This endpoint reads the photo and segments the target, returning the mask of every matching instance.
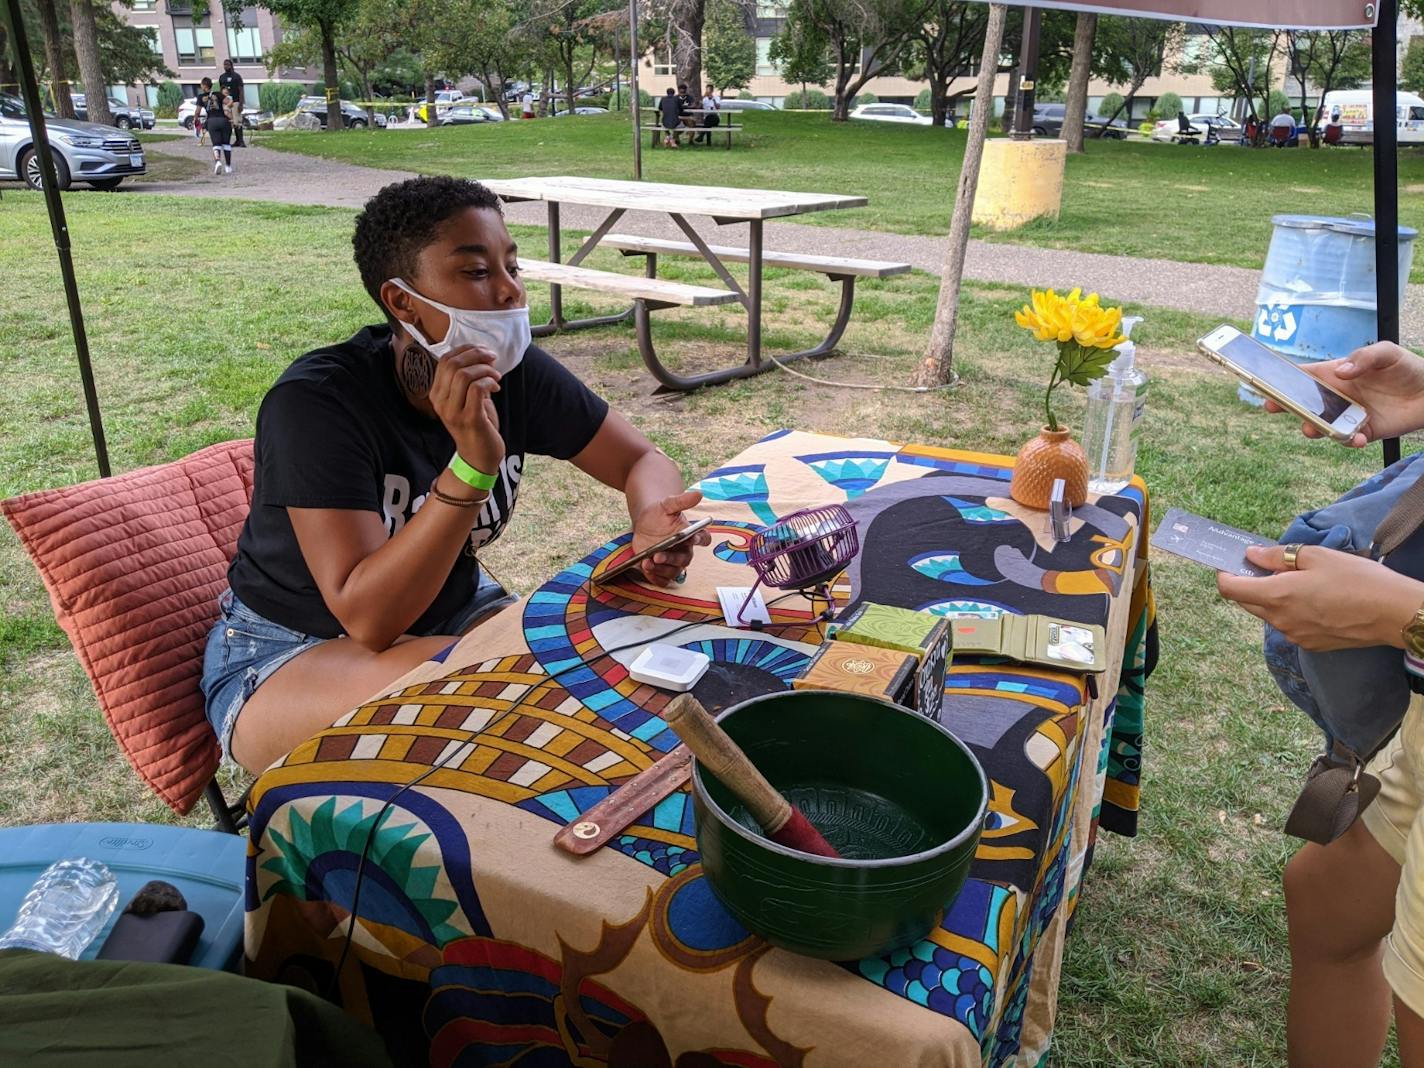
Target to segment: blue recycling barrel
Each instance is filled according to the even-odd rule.
[[[1369,218],[1302,215],[1277,215],[1272,218],[1274,229],[1259,287],[1251,336],[1298,363],[1336,359],[1377,340],[1375,251],[1375,222]],[[1403,300],[1418,230],[1401,226],[1399,230],[1399,300]],[[1260,396],[1242,386],[1241,397],[1249,403],[1261,404]]]

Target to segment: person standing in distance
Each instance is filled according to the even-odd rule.
[[[230,95],[231,99],[237,103],[238,117],[233,121],[235,137],[234,147],[245,147],[241,110],[244,105],[244,78],[235,70],[233,61],[230,57],[223,62],[224,72],[219,76],[218,83],[219,87]]]

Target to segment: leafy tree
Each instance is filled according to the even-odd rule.
[[[1249,119],[1257,127],[1257,143],[1263,143],[1264,131],[1261,110],[1268,109],[1272,66],[1286,44],[1284,31],[1228,27],[1203,26],[1210,43],[1210,54],[1202,61],[1182,69],[1189,73],[1198,73],[1204,68],[1218,92],[1230,94],[1245,101]]]
[[[1419,94],[1424,94],[1424,37],[1414,35],[1411,39],[1403,61],[1401,84],[1406,90]]]
[[[354,19],[359,0],[254,0],[258,5],[276,14],[287,26],[306,28],[316,34],[323,68],[324,86],[328,100],[339,97],[340,75],[337,48],[337,37],[345,26]],[[338,114],[329,116],[327,131],[336,132],[344,129]]]
[[[1308,128],[1308,136],[1312,147],[1318,148],[1320,144],[1320,118],[1319,107],[1312,112],[1308,107],[1307,94],[1309,84],[1319,87],[1322,105],[1326,94],[1335,89],[1357,87],[1370,77],[1370,51],[1365,34],[1357,31],[1287,31],[1286,46],[1291,78],[1298,88],[1301,115]]]
[[[1110,121],[1122,111],[1126,105],[1126,100],[1122,95],[1116,92],[1110,92],[1103,97],[1098,111],[1102,116]]]
[[[1130,110],[1133,101],[1147,79],[1161,74],[1166,64],[1166,57],[1179,52],[1185,36],[1185,25],[1161,20],[1105,16],[1100,19],[1095,40],[1095,72],[1111,84],[1125,86],[1127,91],[1120,108],[1110,110],[1105,104],[1098,110],[1110,122],[1123,110]]]
[[[157,111],[160,116],[167,118],[174,118],[184,99],[181,88],[175,81],[167,80],[160,84],[157,95]]]
[[[866,104],[878,103],[879,99],[877,95],[871,92],[863,92],[855,98],[853,102],[854,106],[860,106]]]
[[[775,65],[784,81],[791,84],[800,84],[804,96],[808,85],[825,86],[833,75],[828,41],[822,29],[815,24],[788,18],[784,24],[781,32],[773,38],[769,48],[768,59]]]
[[[895,71],[910,49],[911,43],[934,0],[792,0],[787,9],[787,20],[813,26],[827,42],[833,65],[834,94],[833,121],[844,121],[848,118],[851,102],[871,78]]]
[[[931,91],[927,88],[922,90],[917,94],[913,105],[917,110],[922,111],[930,110],[931,106]]]
[[[740,89],[748,86],[756,72],[756,41],[748,31],[746,21],[746,8],[737,0],[709,0],[703,39],[703,63],[706,81],[724,92],[729,89]]]
[[[1154,108],[1162,118],[1173,119],[1178,113],[1183,111],[1183,105],[1180,97],[1174,92],[1169,91],[1158,97]]]
[[[921,93],[926,98],[922,105],[917,98],[916,107],[929,110],[935,126],[943,125],[952,101],[973,92],[971,87],[950,98],[948,85],[957,78],[973,72],[981,51],[988,8],[981,3],[966,3],[953,0],[935,0],[915,30],[911,62],[929,83],[929,89]]]

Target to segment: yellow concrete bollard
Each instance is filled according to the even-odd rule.
[[[1037,139],[1020,141],[1005,137],[986,140],[972,216],[973,222],[995,230],[1011,230],[1040,217],[1058,218],[1060,212],[1066,153],[1066,142],[1058,139]]]

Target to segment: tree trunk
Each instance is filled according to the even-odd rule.
[[[56,113],[62,118],[74,118],[74,113],[67,77],[64,52],[64,42],[61,37],[55,0],[35,0],[40,16],[41,27]]]
[[[428,129],[438,126],[438,117],[435,102],[435,92],[433,75],[427,73],[424,79],[426,110],[426,121]]]
[[[946,121],[948,110],[947,82],[939,69],[930,72],[931,114],[933,124],[937,127],[943,127]]]
[[[86,95],[86,108],[88,121],[105,125],[113,125],[114,120],[108,105],[108,88],[105,83],[100,56],[95,12],[90,0],[71,0],[71,17],[73,25],[73,44]]]
[[[845,47],[842,43],[837,50],[837,67],[833,103],[832,120],[838,122],[848,121],[850,109],[850,101],[847,91],[851,76],[851,65],[845,54]]]
[[[341,132],[344,128],[344,117],[341,107],[339,88],[339,74],[334,37],[334,28],[327,24],[321,24],[319,28],[324,74],[325,93],[327,106],[327,132]]]
[[[1067,143],[1067,153],[1080,153],[1084,152],[1084,118],[1086,113],[1087,93],[1091,70],[1092,52],[1098,17],[1096,13],[1084,11],[1078,14],[1073,45],[1072,64],[1066,97],[1064,121],[1061,136]]]
[[[960,174],[933,327],[927,350],[917,372],[916,383],[923,386],[945,385],[954,381],[952,362],[958,303],[974,202],[989,118],[992,114],[992,97],[1007,10],[1004,5],[995,3],[990,6],[967,144]]]
[[[702,37],[705,18],[705,0],[679,0],[672,11],[672,20],[676,35],[676,44],[674,50],[674,61],[678,84],[687,86],[688,92],[700,100],[702,84]]]
[[[576,90],[574,72],[574,56],[571,46],[565,60],[564,74],[565,78],[565,101],[567,109],[571,114],[576,106]]]

